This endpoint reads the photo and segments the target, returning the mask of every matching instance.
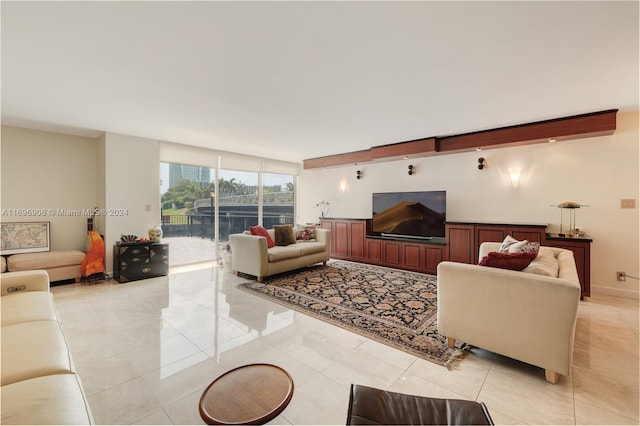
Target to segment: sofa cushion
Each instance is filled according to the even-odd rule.
[[[80,424],[93,424],[91,413],[83,391],[79,377],[75,374],[56,374],[22,381],[2,387],[1,398],[1,424],[57,424],[61,425]]]
[[[546,247],[541,247],[537,257],[522,271],[524,272],[531,273],[553,277],[558,277],[559,271],[559,264],[554,254],[554,251]]]
[[[295,230],[294,232],[293,226],[289,225],[274,225],[275,241],[275,246],[285,246],[296,243]]]
[[[81,265],[86,254],[77,250],[55,250],[57,251],[17,254],[9,256],[7,263],[8,271],[20,271],[44,269],[76,265]]]
[[[296,243],[295,246],[300,248],[302,255],[306,255],[310,254],[319,253],[325,251],[326,247],[324,243],[317,242],[313,241],[304,242]]]
[[[32,321],[34,322],[20,323],[2,327],[2,342],[1,353],[2,367],[0,374],[2,386],[13,383],[37,377],[55,374],[73,373],[74,371],[68,346],[59,323],[54,321]]]
[[[267,242],[267,248],[271,248],[275,246],[275,242],[273,240],[271,236],[265,228],[261,226],[254,226],[249,228],[249,231],[251,235],[260,236],[262,236],[266,238]]]
[[[288,259],[297,258],[302,255],[301,247],[300,249],[301,244],[293,244],[295,245],[283,246],[276,246],[272,248],[268,249],[268,262],[276,262]]]
[[[1,323],[2,327],[14,324],[35,321],[59,321],[58,316],[53,303],[53,297],[51,293],[43,291],[28,291],[4,296],[0,298],[0,307]]]
[[[535,257],[535,253],[525,252],[515,253],[511,253],[489,252],[479,263],[480,266],[485,266],[520,271],[527,267]]]

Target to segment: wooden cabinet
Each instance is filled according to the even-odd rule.
[[[582,290],[582,296],[590,297],[590,244],[592,240],[587,238],[567,238],[546,234],[546,224],[507,224],[460,222],[447,222],[446,227],[446,237],[437,241],[420,241],[375,237],[370,235],[370,219],[351,219],[321,218],[320,223],[322,228],[331,230],[331,249],[330,254],[332,258],[361,262],[432,274],[437,274],[437,265],[444,260],[473,264],[477,264],[479,247],[484,242],[490,241],[501,242],[508,234],[519,240],[527,240],[549,246],[563,248],[573,251]]]
[[[365,260],[366,256],[365,236],[366,232],[366,221],[357,219],[323,219],[320,220],[320,227],[331,230],[331,239],[330,256],[334,258],[361,261]]]
[[[370,221],[365,219],[353,219],[321,218],[320,223],[322,228],[331,230],[331,257],[333,258],[373,264],[425,273],[436,274],[438,263],[446,259],[446,246],[443,239],[437,242],[412,241],[368,236]]]
[[[544,245],[545,237],[546,225],[530,224],[502,224],[480,223],[463,223],[451,222],[446,224],[446,235],[448,251],[448,259],[457,262],[475,264],[479,262],[478,253],[480,245],[484,242],[501,242],[508,234],[519,240],[526,239],[533,242],[539,242]]]
[[[586,297],[590,297],[590,245],[593,239],[587,238],[571,238],[561,237],[556,234],[550,234],[546,236],[546,241],[545,245],[555,247],[567,249],[573,252],[579,278],[581,285],[581,298]]]
[[[122,283],[130,281],[160,276],[168,274],[169,264],[169,251],[168,244],[145,242],[143,243],[116,243],[113,247],[113,271],[114,279]]]

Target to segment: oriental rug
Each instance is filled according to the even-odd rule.
[[[239,288],[250,293],[257,295],[398,349],[443,366],[450,368],[461,359],[465,351],[459,348],[452,349],[447,347],[446,338],[437,334],[437,283],[436,276],[344,261],[331,261],[325,266],[320,265],[286,274],[265,279],[263,283],[255,282],[239,284]]]

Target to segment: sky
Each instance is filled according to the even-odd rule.
[[[238,171],[220,170],[220,177],[229,180],[234,177],[236,182],[251,186],[258,185],[258,174],[255,172],[246,172]],[[293,182],[292,175],[265,174],[265,181],[262,183],[267,186],[278,185],[283,185],[289,182]],[[161,182],[160,193],[164,194],[169,187],[169,163],[164,163],[160,162],[160,176]],[[212,168],[210,176],[212,182],[215,176],[215,175]]]

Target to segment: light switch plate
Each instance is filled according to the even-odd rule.
[[[633,199],[621,199],[621,208],[626,209],[634,209],[636,204],[635,201],[637,200]]]

